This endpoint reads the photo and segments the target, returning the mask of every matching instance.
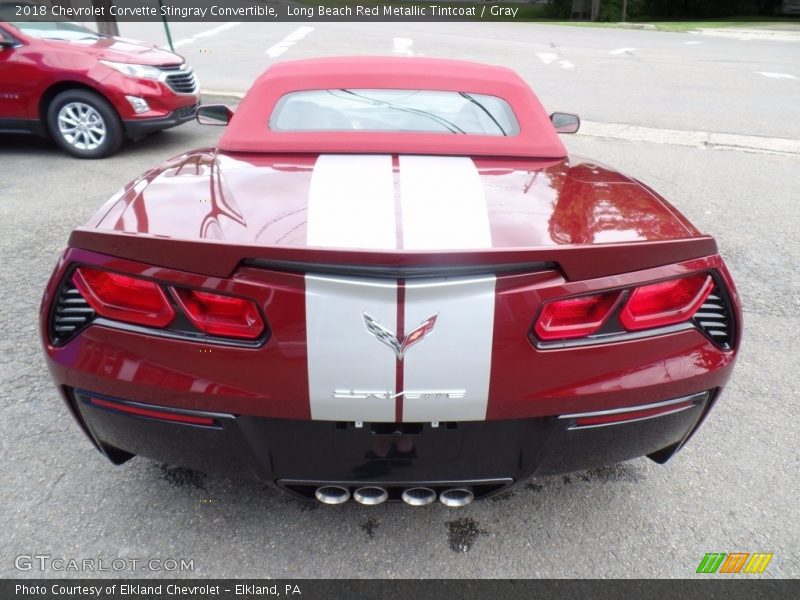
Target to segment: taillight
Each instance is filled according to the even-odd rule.
[[[165,327],[174,319],[175,312],[168,298],[160,286],[151,281],[87,267],[79,267],[72,276],[72,280],[78,290],[98,315],[112,319],[146,326]]]
[[[544,304],[535,326],[535,331],[538,337],[543,340],[568,339],[587,336],[599,330],[611,314],[620,296],[620,291],[553,301]]]
[[[251,300],[195,290],[180,288],[171,288],[179,304],[195,327],[202,331],[211,335],[249,339],[257,339],[264,331],[264,322],[255,303]]]
[[[625,329],[632,331],[670,325],[687,321],[699,309],[710,293],[713,287],[713,280],[710,275],[701,274],[635,288],[620,314],[620,322]]]
[[[577,297],[548,301],[543,304],[532,333],[542,342],[556,342],[596,336],[601,330],[605,341],[624,341],[626,333],[659,328],[684,323],[690,326],[692,318],[701,315],[707,319],[702,322],[701,330],[708,335],[703,326],[723,334],[712,333],[710,339],[720,345],[716,339],[728,334],[725,324],[718,325],[720,318],[724,321],[726,313],[706,313],[706,303],[715,298],[722,303],[715,295],[715,280],[709,273],[701,273],[640,286]]]

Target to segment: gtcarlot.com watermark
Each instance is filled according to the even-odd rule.
[[[37,553],[33,554],[19,554],[14,561],[15,568],[19,571],[62,572],[89,573],[102,572],[139,572],[143,571],[160,572],[189,572],[194,571],[194,559],[176,558],[104,558],[96,557],[88,558],[60,557],[47,554]]]

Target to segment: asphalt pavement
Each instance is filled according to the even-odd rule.
[[[579,113],[587,120],[682,130],[698,130],[800,139],[798,96],[800,89],[800,27],[793,31],[795,42],[752,38],[746,35],[716,35],[501,22],[459,23],[231,23],[194,23],[172,23],[171,32],[177,50],[195,67],[204,91],[246,91],[256,77],[275,61],[339,55],[441,56],[509,66],[530,83],[547,109]],[[166,38],[161,23],[120,23],[121,35],[165,46]]]
[[[564,138],[572,152],[596,158],[646,182],[668,198],[702,230],[715,236],[742,295],[746,333],[735,373],[720,402],[690,444],[664,467],[643,458],[608,468],[523,482],[502,496],[455,510],[438,505],[417,509],[402,505],[321,507],[299,503],[262,484],[178,469],[138,458],[116,468],[95,452],[63,407],[43,364],[36,315],[44,286],[72,228],[82,223],[118,188],[155,163],[190,148],[215,144],[221,130],[192,123],[125,146],[119,155],[99,162],[68,158],[46,141],[20,137],[0,137],[0,242],[4,308],[0,313],[0,409],[4,423],[0,437],[0,576],[379,577],[691,577],[706,552],[770,552],[775,555],[762,577],[800,577],[800,453],[800,390],[796,344],[800,309],[798,182],[800,155],[673,143],[670,138],[646,140],[582,135]],[[270,61],[317,55],[411,51],[422,54],[486,60],[515,67],[535,86],[547,108],[576,111],[591,121],[641,126],[659,130],[692,130],[791,139],[800,137],[797,103],[800,80],[759,75],[759,71],[800,76],[800,44],[784,41],[701,38],[685,34],[504,24],[319,24],[272,58],[266,52],[305,24],[236,25],[221,33],[191,38],[218,25],[197,23],[175,26],[176,39],[195,39],[181,48],[198,70],[205,90],[240,92]],[[70,559],[169,559],[194,561],[190,571],[73,572],[18,570],[19,557],[37,554]],[[142,38],[160,33],[150,24],[123,24],[123,35]]]

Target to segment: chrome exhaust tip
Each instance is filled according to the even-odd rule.
[[[386,489],[376,486],[365,486],[355,490],[353,497],[357,502],[363,505],[377,505],[386,501],[389,495]]]
[[[344,503],[348,501],[350,497],[350,493],[348,489],[341,486],[330,485],[317,488],[315,492],[315,496],[317,500],[325,504],[336,505]]]
[[[446,506],[451,507],[461,507],[470,504],[474,499],[474,495],[471,490],[464,488],[452,488],[444,491],[439,495],[440,502]]]
[[[407,504],[414,506],[422,506],[427,505],[435,501],[436,497],[436,492],[430,488],[424,487],[415,487],[404,490],[402,494],[402,500]]]

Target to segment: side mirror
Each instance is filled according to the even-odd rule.
[[[576,114],[556,112],[550,115],[550,119],[557,132],[557,133],[574,134],[580,129],[580,117]]]
[[[202,105],[197,108],[196,113],[196,119],[200,124],[207,125],[219,125],[223,126],[228,124],[232,118],[234,113],[228,106],[220,104],[213,104],[211,105]]]

